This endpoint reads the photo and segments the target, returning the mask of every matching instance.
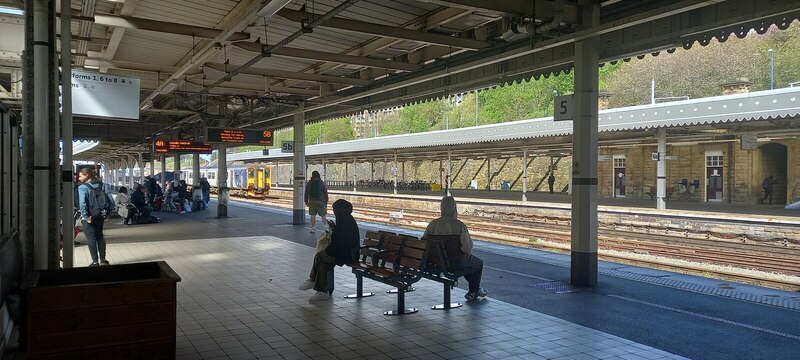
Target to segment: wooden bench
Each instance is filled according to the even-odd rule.
[[[667,201],[671,197],[675,190],[675,186],[667,186],[665,190],[665,196],[664,200]],[[655,186],[651,186],[646,194],[650,196],[651,200],[655,200],[655,198],[657,195],[657,189]]]
[[[429,235],[424,238],[428,241],[429,248],[428,265],[422,277],[443,284],[443,304],[431,306],[432,310],[444,310],[461,307],[463,304],[459,302],[451,303],[451,289],[457,285],[457,279],[472,269],[466,268],[456,271],[452,271],[453,268],[452,263],[464,256],[460,249],[461,244],[460,235]]]
[[[405,292],[415,283],[421,279],[427,265],[428,241],[408,236],[380,233],[368,232],[360,251],[361,258],[359,262],[351,264],[352,270],[357,279],[357,294],[348,296],[357,298],[375,295],[363,293],[363,278],[365,277],[397,288],[398,303],[397,310],[384,311],[384,315],[399,315],[417,312],[418,308],[405,308]]]

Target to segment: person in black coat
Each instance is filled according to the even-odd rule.
[[[147,205],[144,189],[144,185],[138,185],[135,192],[131,196],[131,202],[142,214],[140,221],[148,221],[151,215],[153,208]]]
[[[360,232],[357,224],[352,215],[352,204],[345,200],[340,199],[332,204],[336,220],[335,224],[331,222],[330,242],[324,251],[318,252],[315,256],[311,272],[308,279],[298,287],[302,290],[307,290],[313,288],[317,292],[309,300],[313,301],[330,299],[333,289],[332,273],[334,265],[340,266],[351,263],[357,260],[360,243]]]

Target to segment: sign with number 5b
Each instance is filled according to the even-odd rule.
[[[293,153],[293,149],[294,145],[293,141],[283,141],[282,144],[281,152],[284,153]]]
[[[572,104],[573,95],[567,95],[563,96],[559,96],[555,97],[554,102],[554,121],[560,121],[573,120],[573,102]]]

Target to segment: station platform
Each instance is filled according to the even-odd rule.
[[[600,285],[594,289],[572,288],[565,284],[569,279],[568,256],[475,241],[475,254],[484,259],[483,286],[490,290],[489,298],[447,311],[430,310],[431,305],[442,303],[442,285],[422,279],[406,297],[406,305],[420,308],[419,312],[396,317],[382,315],[396,306],[396,296],[384,293],[387,286],[364,279],[365,291],[377,292],[373,298],[345,299],[341,296],[355,292],[355,279],[348,267],[336,267],[333,300],[312,302],[306,300],[313,293],[296,289],[308,274],[316,240],[306,227],[291,225],[291,211],[234,201],[229,207],[229,217],[217,220],[214,201],[208,210],[186,214],[156,213],[162,223],[124,227],[119,219],[110,220],[105,230],[111,264],[164,260],[183,278],[178,285],[178,359],[684,359],[790,359],[800,352],[800,294],[772,290],[600,261]],[[88,266],[90,259],[86,245],[76,247],[75,266]],[[461,280],[460,289],[453,289],[453,301],[463,300],[465,281]],[[360,222],[361,231],[388,227]]]

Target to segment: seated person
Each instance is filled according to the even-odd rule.
[[[313,301],[330,299],[333,291],[332,272],[335,265],[341,266],[356,261],[360,244],[360,234],[358,226],[352,215],[352,204],[345,200],[341,199],[331,204],[336,220],[335,224],[329,222],[332,228],[329,245],[322,251],[318,252],[315,256],[309,279],[299,286],[299,290],[307,290],[312,288],[318,292],[308,300]]]
[[[153,208],[147,205],[146,200],[146,196],[144,192],[144,186],[140,185],[136,187],[136,191],[131,195],[131,201],[134,206],[142,213],[142,220],[146,221],[150,218]]]
[[[117,195],[115,199],[115,206],[119,215],[124,219],[123,224],[125,225],[129,225],[130,218],[134,215],[135,211],[130,211],[127,206],[132,203],[126,187],[120,187]]]
[[[472,269],[463,275],[469,285],[469,292],[464,296],[468,300],[473,300],[484,297],[488,295],[488,291],[480,286],[483,266],[483,261],[479,258],[471,254],[473,243],[465,224],[457,219],[457,211],[455,199],[451,196],[447,196],[442,199],[441,206],[441,210],[442,216],[430,222],[425,231],[423,237],[430,235],[459,235],[461,240],[461,245],[460,249],[464,256],[459,260],[454,262],[453,268],[449,270],[456,272],[468,268]]]

